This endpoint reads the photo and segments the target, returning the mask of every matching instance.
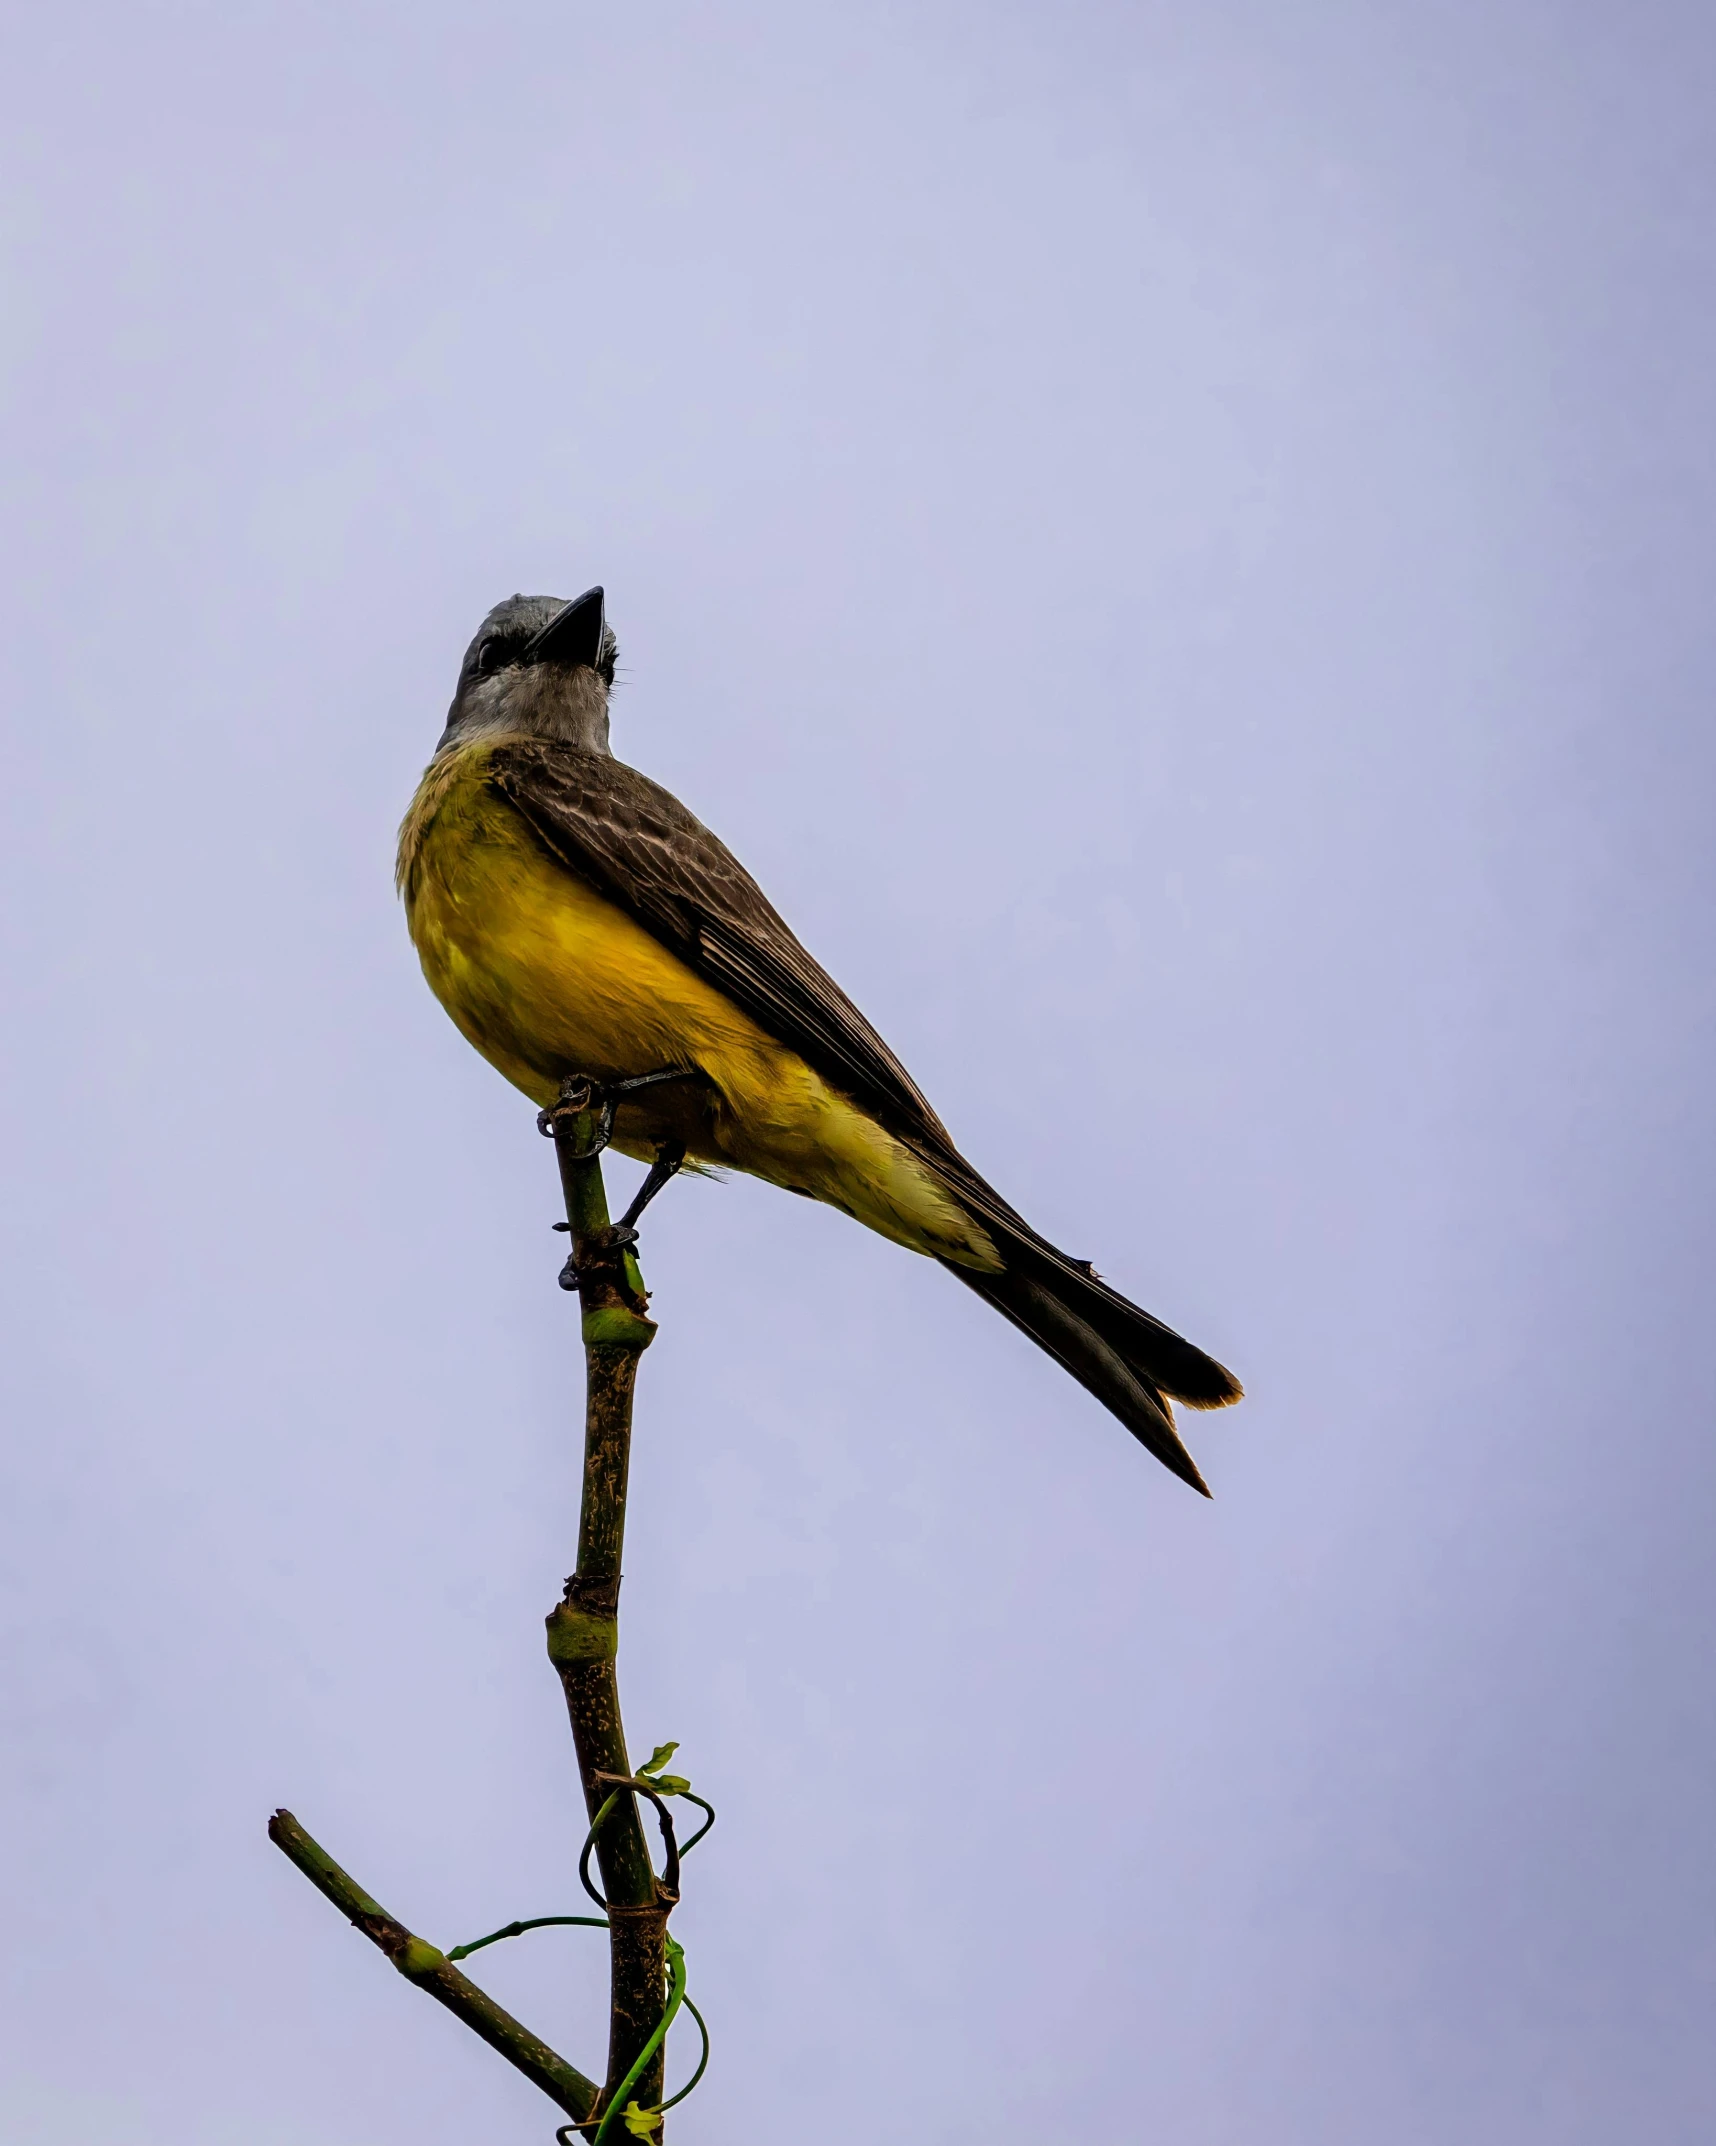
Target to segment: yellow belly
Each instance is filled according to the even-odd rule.
[[[517,814],[486,782],[487,750],[481,743],[435,764],[426,775],[402,835],[401,876],[411,937],[432,990],[466,1038],[503,1075],[540,1105],[551,1103],[568,1073],[615,1079],[672,1067],[696,1067],[705,1080],[653,1089],[621,1114],[614,1145],[646,1157],[661,1138],[680,1138],[694,1161],[729,1165],[842,1209],[898,1243],[989,1271],[1001,1264],[987,1238],[915,1156],[616,906],[549,857]]]

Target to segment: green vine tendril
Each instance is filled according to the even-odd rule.
[[[651,2140],[668,2110],[683,2101],[701,2081],[710,2058],[710,2038],[704,2017],[686,1992],[685,1949],[669,1934],[664,1935],[669,1989],[661,2019],[603,2112],[588,2146],[607,2146],[617,2116],[634,2138]],[[715,1807],[691,1792],[689,1779],[660,1771],[679,1747],[674,1741],[658,1746],[629,1784],[643,1789],[657,1808],[668,1853],[669,1870],[676,1878],[679,1859],[706,1836],[715,1823]],[[647,2110],[627,2098],[661,2048],[682,2005],[697,2024],[702,2044],[698,2064],[686,2084],[656,2107]],[[606,1916],[547,1916],[517,1920],[483,1937],[452,1948],[445,1957],[456,1963],[489,1945],[544,1927],[570,1926],[609,1929]],[[616,1786],[601,1804],[591,1824],[580,1855],[579,1874],[585,1890],[602,1907],[608,1906],[590,1880],[588,1866],[596,1836],[617,1802],[621,1789]],[[706,1814],[701,1827],[680,1847],[671,1818],[661,1799],[674,1796],[695,1805]],[[563,2126],[556,2133],[557,2146],[575,2146],[594,2118],[581,2123]]]

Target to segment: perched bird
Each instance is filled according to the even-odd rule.
[[[1236,1401],[1241,1389],[1228,1371],[1034,1232],[968,1164],[893,1052],[799,942],[729,850],[672,795],[610,755],[608,705],[617,651],[599,587],[572,601],[518,595],[491,610],[466,652],[445,728],[401,828],[397,869],[411,936],[431,988],[468,1041],[522,1092],[548,1106],[573,1074],[611,1083],[670,1069],[686,1076],[619,1095],[612,1144],[632,1157],[730,1166],[840,1209],[889,1239],[936,1259],[1062,1364],[1176,1475],[1209,1494],[1175,1427],[1168,1397],[1205,1409]]]

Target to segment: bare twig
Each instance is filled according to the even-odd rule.
[[[289,1811],[279,1810],[269,1822],[269,1836],[305,1876],[418,1987],[426,1991],[506,2059],[572,2118],[584,2124],[595,2114],[600,2094],[596,2085],[513,2018],[453,1966],[438,1948],[415,1935],[389,1915],[306,1833]]]

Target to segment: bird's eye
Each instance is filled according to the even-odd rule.
[[[488,675],[498,666],[501,652],[501,645],[498,639],[492,636],[487,638],[479,645],[475,659],[475,668],[479,675]]]

